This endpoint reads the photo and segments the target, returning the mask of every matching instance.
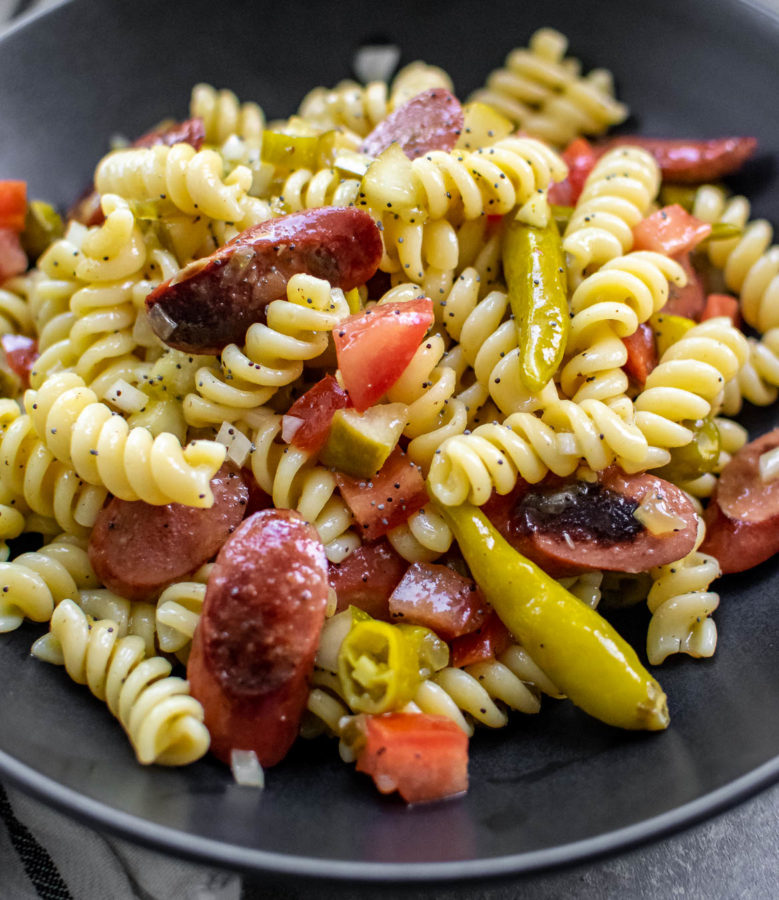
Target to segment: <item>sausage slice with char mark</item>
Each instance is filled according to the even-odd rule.
[[[246,520],[220,550],[208,583],[201,619],[195,633],[187,671],[192,695],[202,702],[215,756],[229,763],[232,750],[253,750],[264,767],[274,765],[282,759],[296,738],[308,694],[308,682],[324,619],[328,592],[328,569],[324,549],[315,529],[295,511],[271,509],[256,513]]]
[[[265,320],[265,308],[273,300],[285,297],[288,280],[295,274],[306,273],[329,281],[333,287],[349,290],[363,284],[375,273],[382,255],[381,236],[373,219],[365,212],[352,208],[326,207],[302,211],[266,221],[246,230],[208,257],[190,263],[172,279],[160,285],[148,295],[146,302],[152,327],[161,339],[170,346],[185,352],[216,355],[229,343],[241,344],[250,325]]]

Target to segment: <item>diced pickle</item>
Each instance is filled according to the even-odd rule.
[[[671,461],[663,468],[652,472],[660,477],[675,482],[682,482],[692,480],[715,470],[719,459],[721,448],[720,434],[716,424],[710,416],[696,421],[684,421],[682,424],[693,432],[693,440],[684,446],[671,449]]]
[[[321,462],[351,476],[359,478],[369,478],[379,471],[394,448],[405,426],[408,408],[400,402],[373,406],[362,414],[353,409],[342,409],[335,412],[327,442],[320,455]]]
[[[61,217],[50,204],[35,200],[29,204],[27,211],[24,230],[20,236],[21,243],[30,260],[34,262],[54,240],[62,236],[64,229]]]
[[[649,321],[655,336],[658,357],[661,361],[663,355],[670,346],[682,339],[687,332],[697,324],[694,320],[686,317],[661,312],[652,316]]]
[[[411,161],[397,144],[393,143],[377,157],[369,167],[361,182],[360,196],[365,205],[379,212],[389,211],[406,220],[425,218],[420,208],[421,194],[420,186],[413,170]]]
[[[463,105],[464,125],[456,144],[456,148],[473,151],[480,147],[489,146],[506,137],[513,131],[514,127],[512,122],[488,104],[477,101]]]

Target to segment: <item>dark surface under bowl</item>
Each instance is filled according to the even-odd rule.
[[[99,702],[57,670],[27,656],[39,629],[28,626],[0,639],[0,775],[88,822],[175,854],[258,872],[357,880],[447,880],[515,873],[587,858],[657,836],[709,815],[779,778],[779,646],[774,636],[777,569],[772,563],[721,583],[720,645],[713,661],[670,660],[658,673],[671,701],[672,725],[663,735],[623,734],[589,719],[566,703],[547,702],[539,717],[515,717],[509,728],[493,733],[480,731],[471,743],[471,786],[467,797],[414,810],[377,795],[369,781],[340,762],[331,741],[300,745],[269,776],[263,794],[233,786],[229,772],[209,760],[181,770],[139,767],[120,728]],[[400,45],[404,62],[421,57],[449,70],[462,97],[537,27],[550,24],[565,32],[586,69],[602,65],[616,73],[619,95],[635,114],[625,130],[668,136],[757,134],[761,150],[736,184],[753,199],[753,212],[779,223],[779,195],[775,189],[779,139],[775,94],[779,22],[751,7],[733,2],[507,2],[478,6],[458,0],[422,3],[234,3],[229,4],[82,1],[60,7],[0,40],[0,177],[27,178],[33,195],[66,206],[82,191],[113,133],[136,135],[167,115],[185,116],[191,85],[204,80],[261,103],[270,117],[290,114],[308,88],[347,78],[354,49],[378,37]],[[640,648],[648,616],[642,609],[619,617],[619,625]],[[773,423],[773,412],[753,412],[748,424],[755,435]]]

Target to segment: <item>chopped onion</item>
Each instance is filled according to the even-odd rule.
[[[224,420],[215,439],[227,448],[227,457],[237,464],[240,468],[243,466],[252,450],[252,444],[248,437],[236,426]]]
[[[160,340],[153,329],[148,315],[144,309],[138,313],[135,321],[132,334],[133,338],[138,345],[149,348],[152,347],[160,346]]]
[[[675,531],[682,530],[686,524],[684,519],[671,512],[665,500],[659,493],[650,492],[642,499],[641,503],[634,513],[634,517],[653,535],[660,535]]]
[[[287,414],[282,417],[282,428],[281,435],[283,440],[288,444],[292,442],[296,433],[304,423],[303,419],[293,416]]]
[[[389,81],[391,76],[398,64],[401,54],[399,46],[392,44],[368,44],[359,48],[354,54],[352,67],[359,80],[364,83],[375,81]]]
[[[265,781],[264,772],[254,750],[242,750],[232,749],[230,757],[231,770],[236,783],[240,785],[260,789],[265,788]]]
[[[540,190],[531,195],[530,199],[520,208],[516,215],[516,220],[540,228],[547,227],[551,212],[546,191]]]
[[[177,326],[177,322],[168,315],[159,303],[152,306],[148,313],[148,318],[153,330],[163,341],[173,333]]]
[[[759,460],[759,471],[762,482],[767,484],[779,478],[779,446],[762,454]]]
[[[147,397],[142,391],[135,387],[124,379],[119,378],[111,385],[105,393],[104,398],[115,407],[129,414],[136,413],[142,410],[148,401]]]

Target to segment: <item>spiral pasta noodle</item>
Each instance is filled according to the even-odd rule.
[[[599,68],[582,77],[580,61],[566,56],[567,40],[560,32],[550,28],[538,29],[531,37],[528,48],[515,49],[508,55],[504,67],[491,72],[485,88],[475,92],[469,99],[486,103],[506,116],[519,128],[528,134],[563,147],[578,135],[598,135],[627,118],[627,108],[615,99],[611,74]]]
[[[243,350],[234,344],[228,345],[220,355],[221,371],[212,366],[199,369],[196,376],[196,393],[188,395],[184,402],[184,415],[191,425],[201,425],[237,420],[248,411],[266,403],[278,388],[292,383],[301,375],[305,362],[319,356],[328,346],[331,331],[349,314],[348,304],[341,289],[331,289],[327,282],[309,275],[297,274],[288,281],[286,298],[273,301],[267,306],[266,323],[253,323],[247,331]]]
[[[104,702],[123,727],[141,764],[184,765],[196,761],[207,752],[210,742],[209,734],[203,722],[203,707],[189,694],[187,681],[170,675],[171,664],[160,656],[146,657],[143,639],[137,636],[118,637],[116,623],[111,620],[89,621],[85,613],[72,600],[64,599],[51,617],[51,631],[61,646],[65,669],[70,677],[79,684],[85,684],[96,697]]]
[[[206,83],[198,83],[192,90],[190,102],[190,116],[202,119],[205,132],[205,141],[210,144],[221,145],[233,135],[260,144],[265,124],[265,116],[260,106],[252,102],[241,102],[233,92],[225,89],[219,90]]]
[[[647,654],[651,665],[661,664],[670,654],[685,653],[696,658],[713,656],[717,641],[717,628],[711,615],[719,604],[719,595],[708,590],[710,583],[721,575],[719,564],[715,558],[698,550],[705,536],[705,526],[699,516],[697,538],[693,550],[680,561],[652,569],[653,583],[646,601],[652,614],[647,635]]]
[[[739,296],[741,313],[745,321],[758,331],[763,332],[779,326],[779,246],[772,244],[773,230],[769,222],[762,218],[749,222],[750,204],[745,197],[739,196],[728,198],[721,188],[706,184],[696,192],[693,213],[705,222],[729,224],[744,229],[740,235],[732,238],[710,241],[708,253],[711,262],[722,270],[726,287]]]
[[[589,174],[564,233],[563,247],[568,257],[568,274],[570,287],[575,288],[586,274],[590,273],[608,261],[627,253],[633,246],[633,229],[647,214],[660,186],[660,167],[648,152],[639,147],[620,146],[604,154]]]
[[[209,483],[225,459],[225,446],[211,441],[194,441],[183,448],[175,436],[164,432],[155,438],[143,427],[131,428],[121,416],[113,415],[76,374],[51,375],[40,390],[27,392],[24,401],[34,428],[51,453],[62,462],[72,466],[80,478],[92,485],[103,486],[116,496],[126,500],[141,500],[156,505],[177,502],[196,507],[208,507],[214,502]]]
[[[277,440],[281,433],[281,417],[263,410],[256,418],[257,423],[252,434],[251,468],[259,486],[272,497],[274,505],[279,508],[296,510],[316,527],[331,562],[340,562],[362,542],[352,529],[352,515],[337,491],[335,477],[331,471],[317,465],[310,454],[291,445],[279,444]]]
[[[0,334],[19,334],[30,335],[33,331],[33,312],[30,305],[29,298],[33,288],[33,276],[29,275],[12,277],[0,282]]]
[[[77,601],[81,589],[97,586],[98,582],[90,563],[85,549],[66,540],[56,538],[38,551],[21,554],[12,561],[0,563],[0,632],[7,632],[18,628],[26,618],[39,623],[49,621],[57,605],[66,599]]]

